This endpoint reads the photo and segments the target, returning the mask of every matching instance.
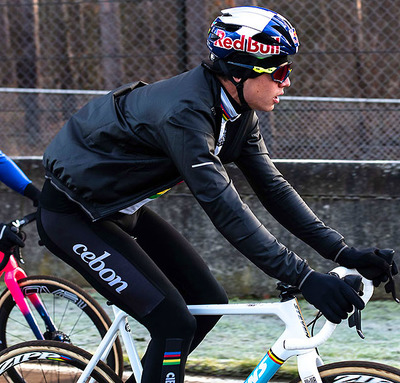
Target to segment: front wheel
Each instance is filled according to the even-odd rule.
[[[360,361],[345,361],[336,363],[329,364],[319,367],[319,371],[323,383],[366,383],[364,382],[373,383],[400,383],[400,370],[396,368],[379,363]],[[300,377],[296,378],[289,383],[301,383]]]
[[[52,340],[60,338],[65,339],[69,342],[90,352],[94,352],[103,337],[111,324],[110,318],[101,307],[96,300],[75,284],[64,279],[51,276],[29,276],[18,281],[20,288],[34,315],[42,333],[46,339]],[[8,288],[0,297],[0,350],[21,342],[36,339],[25,318],[17,306]],[[28,299],[30,294],[37,294],[45,306],[48,313],[59,331],[55,334],[48,333],[41,317]],[[121,377],[123,370],[123,354],[119,339],[117,339],[107,360],[107,364]]]
[[[16,370],[23,383],[40,383],[44,382],[49,383],[76,383],[91,358],[91,354],[75,346],[66,343],[62,343],[55,341],[31,341],[12,346],[4,350],[0,354],[0,382],[15,382],[13,375]],[[96,383],[122,383],[122,381],[109,367],[100,361],[95,367],[90,376],[85,382]]]

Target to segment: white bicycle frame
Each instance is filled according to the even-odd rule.
[[[195,305],[188,306],[190,312],[194,315],[277,315],[285,324],[285,330],[265,355],[244,383],[267,383],[287,359],[297,355],[298,371],[303,383],[315,382],[322,383],[318,368],[323,362],[315,349],[329,339],[337,325],[327,321],[316,336],[310,337],[309,333],[296,298],[282,302],[270,303],[229,304]],[[77,383],[84,383],[99,360],[105,360],[119,331],[127,352],[134,376],[137,382],[141,382],[142,370],[142,365],[134,343],[128,321],[128,314],[113,305],[115,317],[113,322],[81,376]],[[373,287],[372,282],[363,278],[364,292],[362,298],[366,305],[373,293]],[[342,278],[347,275],[359,275],[356,270],[350,270],[342,267],[332,270]]]

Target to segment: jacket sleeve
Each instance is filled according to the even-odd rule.
[[[28,184],[32,183],[31,182],[21,169],[6,155],[0,151],[0,180],[9,187],[20,194],[24,194],[24,191]]]
[[[341,234],[324,224],[313,212],[277,169],[271,160],[263,139],[259,130],[258,121],[256,121],[254,128],[247,138],[242,150],[240,158],[236,162],[260,200],[264,206],[272,215],[275,219],[296,236],[309,245],[326,258],[333,259],[337,253],[344,245],[344,239]]]
[[[193,111],[185,111],[185,120],[178,114],[169,118],[162,131],[161,137],[168,155],[173,161],[193,194],[215,226],[227,240],[243,254],[270,276],[294,285],[299,285],[311,270],[305,260],[300,259],[296,254],[290,251],[283,245],[265,228],[241,199],[218,157],[214,155],[215,140],[212,128],[213,121],[208,120],[208,115]],[[190,115],[190,129],[187,121]]]

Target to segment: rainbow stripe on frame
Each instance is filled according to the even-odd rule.
[[[273,360],[276,364],[282,365],[285,362],[279,358],[274,354],[273,353],[271,349],[268,351],[268,355],[272,361]]]
[[[181,361],[181,352],[165,352],[164,355],[163,365],[179,365]]]
[[[270,348],[267,353],[253,371],[245,381],[244,383],[266,383],[270,381],[270,380],[275,374],[279,369],[284,362],[285,361],[281,359],[274,354]]]

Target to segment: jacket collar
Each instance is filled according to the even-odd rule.
[[[221,85],[221,102],[222,116],[225,121],[233,121],[240,117],[240,115],[236,110],[236,109],[232,103],[233,101],[236,105],[236,102],[230,97],[228,92],[225,92],[224,88]]]

